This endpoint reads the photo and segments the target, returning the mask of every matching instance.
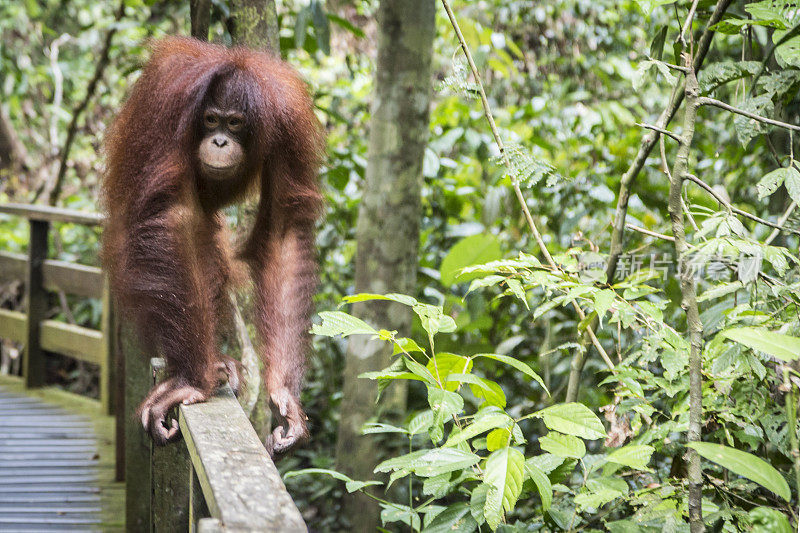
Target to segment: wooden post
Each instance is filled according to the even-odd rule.
[[[120,329],[122,355],[125,363],[125,395],[124,410],[125,434],[126,530],[141,533],[151,532],[151,500],[152,494],[151,471],[151,438],[144,432],[135,410],[152,386],[153,380],[148,357],[139,342],[135,331],[130,323],[123,323]]]
[[[23,362],[23,374],[26,388],[40,387],[44,385],[45,369],[44,352],[41,347],[40,340],[40,322],[45,319],[47,308],[47,293],[43,284],[43,265],[48,253],[48,244],[49,222],[40,220],[30,220],[30,232],[28,266],[26,280],[27,326],[25,352]]]
[[[190,460],[190,481],[189,504],[189,532],[199,531],[199,525],[202,521],[210,516],[210,514],[203,495],[200,483],[193,465]]]
[[[168,533],[189,531],[189,508],[191,475],[191,463],[189,455],[183,442],[179,441],[165,446],[152,446],[152,486],[153,496],[152,501],[153,529],[154,533]],[[165,379],[165,365],[163,359],[152,359],[151,364],[155,378],[155,384]],[[176,418],[178,413],[172,413]]]
[[[104,277],[102,302],[102,311],[101,330],[103,334],[103,356],[100,368],[100,377],[99,381],[101,405],[104,413],[110,415],[114,414],[116,409],[116,397],[115,390],[117,385],[116,374],[117,360],[113,305],[107,277]]]

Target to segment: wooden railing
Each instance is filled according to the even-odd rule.
[[[135,415],[135,408],[163,371],[161,359],[150,360],[129,324],[122,321],[116,328],[107,284],[100,268],[48,259],[48,235],[51,223],[71,223],[92,226],[100,225],[103,219],[100,215],[55,208],[14,204],[0,204],[0,213],[27,218],[30,226],[30,242],[27,256],[0,251],[0,282],[18,279],[25,282],[26,312],[0,310],[0,336],[24,344],[23,367],[24,381],[28,387],[44,386],[44,352],[55,352],[100,365],[101,408],[106,412],[117,411],[118,478],[126,482],[126,530],[134,532],[303,532],[307,529],[299,512],[287,491],[272,461],[230,388],[225,386],[208,402],[180,407],[177,414],[183,438],[180,442],[163,447],[153,446]],[[70,294],[103,299],[103,313],[100,331],[46,319],[49,290],[58,290]]]
[[[1,204],[0,213],[12,215],[28,220],[30,236],[27,256],[0,251],[0,282],[24,280],[26,313],[0,309],[0,337],[26,345],[22,365],[26,387],[42,387],[45,383],[45,352],[57,353],[98,365],[100,370],[100,402],[106,414],[113,414],[115,400],[112,387],[116,365],[113,357],[114,351],[113,315],[107,285],[99,267],[48,259],[50,223],[71,223],[89,226],[101,225],[103,219],[100,215],[50,207],[14,204]],[[103,312],[100,331],[45,318],[49,308],[48,291],[60,291],[64,294],[103,299]]]

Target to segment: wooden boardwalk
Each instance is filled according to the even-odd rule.
[[[4,376],[0,380],[0,532],[89,531],[122,531],[124,489],[122,484],[113,482],[113,451],[108,444],[113,432],[113,418],[99,415],[99,406],[89,400],[73,400],[63,408],[65,392],[49,389],[22,392],[20,383]],[[44,400],[58,401],[59,406]]]

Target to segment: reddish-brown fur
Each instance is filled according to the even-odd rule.
[[[227,307],[227,290],[231,275],[231,256],[219,208],[259,189],[260,201],[254,226],[239,255],[249,267],[256,289],[257,323],[266,370],[265,378],[274,403],[278,393],[292,397],[284,415],[305,418],[298,404],[307,347],[307,334],[316,278],[313,230],[322,205],[316,174],[323,148],[323,136],[304,83],[290,66],[270,55],[243,48],[230,49],[186,38],[169,38],[156,42],[150,59],[106,138],[107,168],[103,188],[108,219],[103,240],[103,258],[116,299],[126,317],[133,320],[148,347],[164,355],[173,381],[150,395],[162,399],[149,407],[151,424],[160,420],[185,386],[198,390],[202,401],[217,385],[220,356],[216,337],[217,325]],[[210,184],[199,177],[195,152],[198,145],[197,121],[211,84],[234,74],[244,87],[252,129],[247,172],[222,184]]]

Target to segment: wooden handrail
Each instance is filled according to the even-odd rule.
[[[307,531],[303,518],[286,489],[276,468],[245,413],[228,385],[223,385],[208,401],[191,405],[180,405],[177,411],[182,440],[165,446],[153,446],[140,427],[130,427],[127,460],[127,525],[132,530],[177,531],[300,533]],[[125,394],[137,396],[136,401],[125,402],[132,409],[140,397],[136,390],[142,385],[149,386],[166,378],[164,359],[150,359],[150,371],[127,382],[130,387]],[[125,361],[132,371],[144,358],[136,357],[134,361]],[[123,333],[124,343],[132,347],[127,333]]]
[[[287,491],[273,462],[230,388],[226,384],[210,401],[192,405],[181,405],[179,421],[182,434],[198,482],[211,517],[218,520],[224,531],[285,532],[299,533],[307,529],[298,509]]]
[[[87,212],[48,206],[28,204],[8,203],[4,204],[0,204],[0,213],[22,217],[31,220],[52,222],[73,223],[90,226],[95,226],[102,225],[104,221],[104,216],[98,213]]]

